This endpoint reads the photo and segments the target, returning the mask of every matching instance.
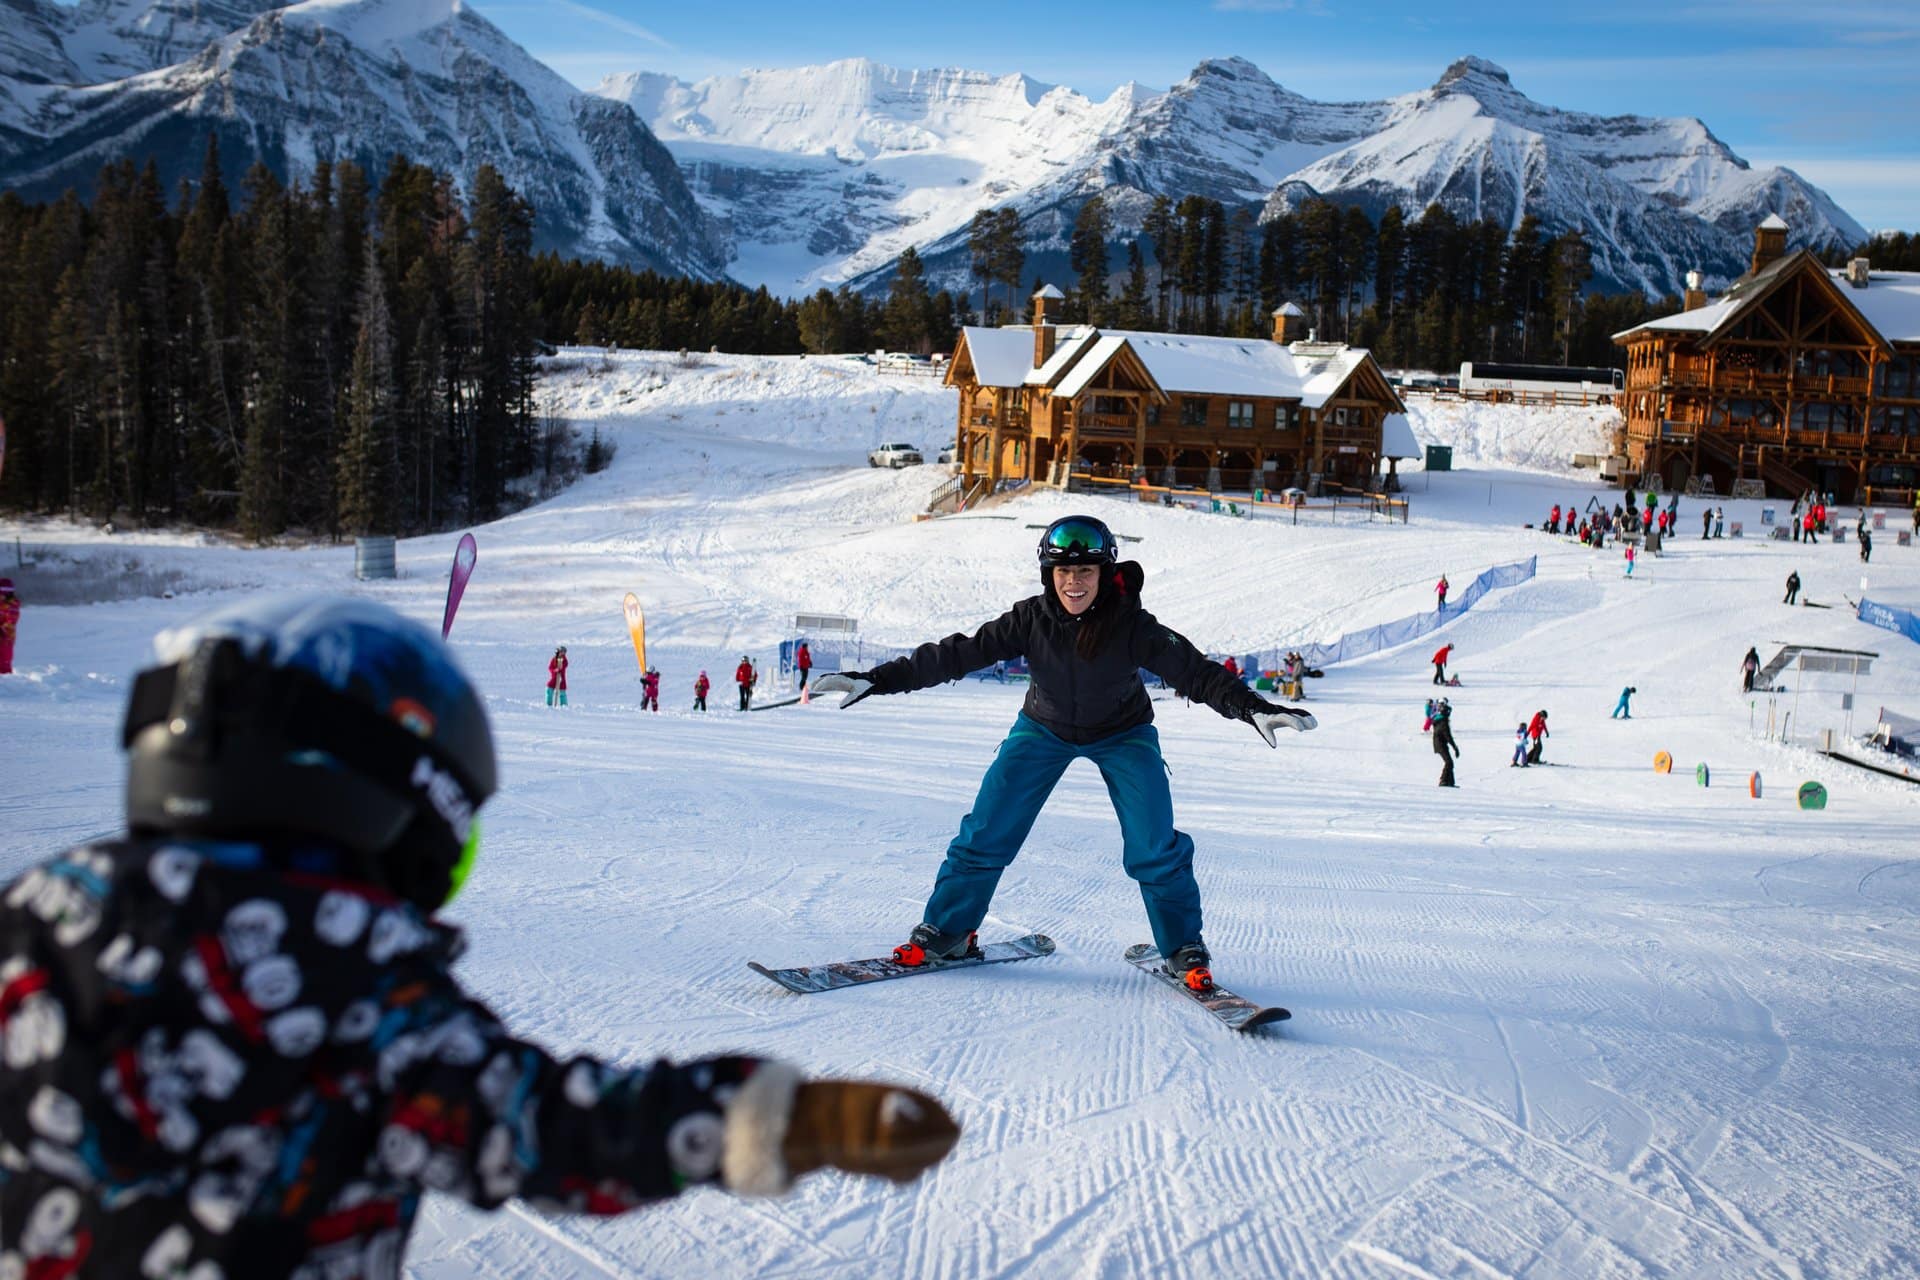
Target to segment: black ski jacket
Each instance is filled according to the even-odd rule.
[[[1431,732],[1433,751],[1444,759],[1450,751],[1456,758],[1459,754],[1459,750],[1451,732],[1450,722],[1446,717],[1434,719]]]
[[[584,1056],[561,1062],[511,1034],[447,972],[462,945],[459,932],[362,883],[280,870],[249,845],[124,839],[82,847],[25,874],[0,898],[0,1221],[0,1256],[33,1277],[399,1277],[411,1222],[429,1188],[490,1208],[516,1195],[545,1208],[609,1215],[718,1177],[724,1098],[758,1066],[750,1057],[619,1071]]]
[[[1153,721],[1152,705],[1139,674],[1142,667],[1166,681],[1181,696],[1206,703],[1228,719],[1242,719],[1263,702],[1222,666],[1206,658],[1187,639],[1163,625],[1141,607],[1138,592],[1144,576],[1137,563],[1126,562],[1103,585],[1093,610],[1077,618],[1065,610],[1050,589],[1021,601],[970,636],[958,634],[919,646],[912,654],[886,662],[869,673],[876,693],[897,693],[931,687],[1024,655],[1029,663],[1030,681],[1023,709],[1025,714],[1067,742],[1083,745]],[[1113,632],[1092,660],[1080,658],[1075,648],[1082,620],[1109,609],[1122,611]]]

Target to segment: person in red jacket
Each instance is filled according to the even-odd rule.
[[[809,647],[806,641],[802,640],[798,644],[795,657],[795,661],[799,674],[799,687],[802,691],[806,690],[809,675],[812,665],[812,660]]]
[[[1435,652],[1432,658],[1434,669],[1433,683],[1437,685],[1445,685],[1447,681],[1445,665],[1455,645],[1448,643]]]
[[[12,661],[21,607],[11,578],[0,578],[0,674],[10,674],[13,670]]]
[[[1531,744],[1526,757],[1527,764],[1542,764],[1543,740],[1549,736],[1547,725],[1547,712],[1541,708],[1531,719],[1527,731]]]
[[[1221,665],[1231,675],[1238,679],[1240,675],[1240,669],[1236,659],[1233,655],[1228,655],[1224,659]]]
[[[657,714],[659,708],[659,694],[660,674],[656,668],[649,666],[643,674],[643,697],[642,710],[650,709]]]
[[[752,691],[757,677],[748,655],[744,655],[736,669],[735,678],[739,691],[739,710],[744,711],[749,709]]]
[[[1554,535],[1559,533],[1561,518],[1561,507],[1556,503],[1552,508],[1547,530]]]
[[[702,669],[694,685],[694,709],[703,712],[707,711],[706,699],[711,686],[707,673]]]
[[[437,635],[368,600],[299,596],[245,600],[161,634],[154,665],[133,680],[124,725],[126,830],[43,861],[0,892],[0,967],[6,1023],[0,1065],[0,1139],[9,1161],[0,1189],[0,1276],[272,1280],[401,1276],[410,1232],[429,1190],[492,1211],[513,1200],[521,1213],[616,1215],[700,1186],[767,1195],[824,1166],[907,1182],[948,1154],[959,1130],[939,1102],[916,1090],[872,1080],[826,1081],[754,1053],[671,1061],[618,1044],[616,1058],[553,1053],[512,1030],[463,984],[455,966],[466,939],[439,915],[473,871],[480,841],[474,817],[497,789],[497,762],[484,703]],[[699,1210],[750,1232],[765,1228],[712,1195]]]
[[[566,646],[560,645],[550,660],[546,699],[548,707],[558,706],[563,708],[567,706],[567,680],[566,673],[568,662]]]

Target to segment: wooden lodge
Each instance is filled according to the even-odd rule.
[[[1627,457],[1626,483],[1682,489],[1691,481],[1716,493],[1795,496],[1815,487],[1847,501],[1911,501],[1920,461],[1920,273],[1871,271],[1867,258],[1854,259],[1845,269],[1827,268],[1809,251],[1786,252],[1787,223],[1772,214],[1758,227],[1750,270],[1711,302],[1690,275],[1685,310],[1617,334],[1613,340],[1627,350],[1624,436],[1614,451]]]
[[[959,393],[957,436],[963,491],[1012,479],[1067,487],[1078,475],[1221,491],[1332,485],[1370,488],[1383,457],[1383,426],[1389,430],[1393,458],[1412,456],[1412,434],[1402,418],[1404,405],[1368,351],[1308,339],[1304,313],[1290,303],[1275,310],[1272,340],[1240,339],[1056,325],[1050,317],[1063,299],[1051,285],[1034,294],[1031,325],[964,328],[945,378]]]

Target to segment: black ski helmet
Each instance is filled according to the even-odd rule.
[[[1061,518],[1050,524],[1042,535],[1037,548],[1038,562],[1043,570],[1059,566],[1084,564],[1111,565],[1118,561],[1117,544],[1113,534],[1103,522],[1091,516],[1076,515]]]
[[[427,913],[439,909],[464,880],[478,834],[473,815],[497,788],[496,762],[490,729],[480,698],[440,639],[382,604],[326,595],[291,595],[249,600],[215,611],[155,638],[157,665],[136,677],[121,737],[129,755],[126,806],[131,831],[245,839],[319,841],[361,858],[363,871]]]

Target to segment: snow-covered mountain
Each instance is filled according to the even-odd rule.
[[[907,244],[915,245],[942,283],[966,289],[965,227],[978,209],[1012,204],[1026,219],[1029,255],[1046,270],[1085,198],[1102,192],[1129,235],[1154,196],[1196,193],[1265,211],[1316,194],[1378,212],[1395,204],[1414,217],[1436,200],[1464,219],[1490,217],[1512,226],[1533,212],[1554,232],[1581,226],[1592,245],[1597,283],[1668,294],[1695,268],[1717,285],[1743,272],[1753,226],[1770,211],[1790,221],[1795,245],[1858,244],[1864,229],[1822,192],[1788,169],[1753,170],[1695,119],[1589,115],[1542,106],[1514,88],[1505,70],[1480,58],[1459,59],[1430,88],[1377,102],[1322,103],[1291,92],[1244,58],[1207,61],[1165,93],[1126,84],[1103,102],[1024,78],[955,70],[902,71],[859,59],[794,70],[755,71],[688,84],[650,73],[608,78],[595,92],[633,106],[678,159],[697,197],[735,241],[734,275],[790,292],[843,283],[873,285]]]
[[[724,271],[724,241],[688,191],[672,158],[628,107],[575,89],[459,0],[312,0],[283,7],[255,0],[88,0],[73,10],[43,0],[0,0],[6,20],[0,33],[0,185],[34,198],[88,185],[104,162],[126,156],[156,159],[165,183],[197,173],[208,134],[218,133],[225,160],[236,171],[261,158],[284,175],[300,175],[321,159],[353,159],[377,176],[396,152],[469,181],[481,164],[492,164],[534,208],[539,247],[711,279]]]

